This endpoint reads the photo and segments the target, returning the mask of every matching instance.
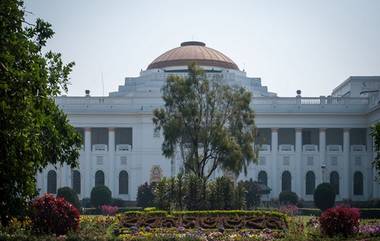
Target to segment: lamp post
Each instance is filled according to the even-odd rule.
[[[326,182],[325,181],[324,179],[326,166],[326,165],[324,161],[323,161],[321,166],[322,174],[322,183]]]

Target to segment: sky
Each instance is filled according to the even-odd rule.
[[[179,46],[181,42],[192,40],[205,42],[207,46],[218,50],[230,57],[250,77],[261,77],[263,85],[268,86],[269,91],[278,93],[279,96],[295,96],[298,89],[302,90],[302,96],[314,96],[329,95],[334,88],[350,76],[364,75],[369,76],[380,75],[380,0],[205,0],[137,0],[133,1],[95,0],[25,0],[25,9],[29,12],[25,18],[29,21],[41,18],[51,23],[56,35],[47,43],[47,49],[62,53],[64,61],[77,63],[72,71],[68,95],[82,97],[88,88],[93,96],[107,95],[112,91],[116,91],[119,85],[123,85],[125,77],[137,76],[158,56],[168,50]]]

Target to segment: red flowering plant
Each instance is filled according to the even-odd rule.
[[[342,206],[337,207],[328,209],[322,213],[319,219],[320,224],[321,232],[327,235],[331,236],[340,234],[346,237],[353,234],[358,232],[359,228],[359,220],[360,216],[359,209],[355,208],[351,208]]]
[[[116,206],[107,205],[104,205],[100,206],[100,208],[102,212],[103,215],[112,216],[113,216],[117,213],[118,209],[118,207]]]
[[[68,202],[63,198],[57,198],[50,194],[46,194],[41,197],[34,200],[31,207],[31,218],[33,230],[38,233],[53,233],[57,235],[62,235],[66,234],[69,230],[77,230],[79,226],[80,219],[80,215],[78,210],[72,204]]]

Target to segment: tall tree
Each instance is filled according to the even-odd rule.
[[[164,156],[172,158],[178,150],[183,160],[185,171],[190,172],[201,178],[206,182],[218,167],[239,174],[243,169],[246,173],[248,164],[256,160],[256,153],[253,147],[255,135],[254,112],[250,106],[251,98],[251,93],[242,88],[234,88],[226,84],[222,84],[220,80],[214,79],[208,80],[203,70],[193,63],[188,68],[188,75],[184,77],[174,75],[169,77],[163,88],[164,107],[154,110],[153,121],[157,130],[163,129],[164,141],[162,145],[162,151]]]
[[[22,1],[14,0],[1,0],[0,5],[0,124],[0,216],[2,224],[7,224],[8,220],[13,216],[19,215],[25,209],[27,202],[37,194],[35,176],[37,172],[49,164],[61,164],[66,163],[74,167],[77,163],[81,141],[80,136],[68,122],[66,115],[57,107],[54,97],[67,90],[69,75],[74,63],[64,64],[59,53],[47,52],[42,52],[47,40],[51,38],[54,34],[50,24],[39,19],[33,24],[27,23],[24,18],[25,12]]]
[[[375,153],[375,157],[373,163],[373,164],[377,171],[380,176],[380,122],[379,122],[377,123],[371,127],[371,136],[373,137]]]

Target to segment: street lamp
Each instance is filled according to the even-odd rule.
[[[321,166],[322,174],[322,183],[326,182],[324,180],[326,165],[323,161]]]

